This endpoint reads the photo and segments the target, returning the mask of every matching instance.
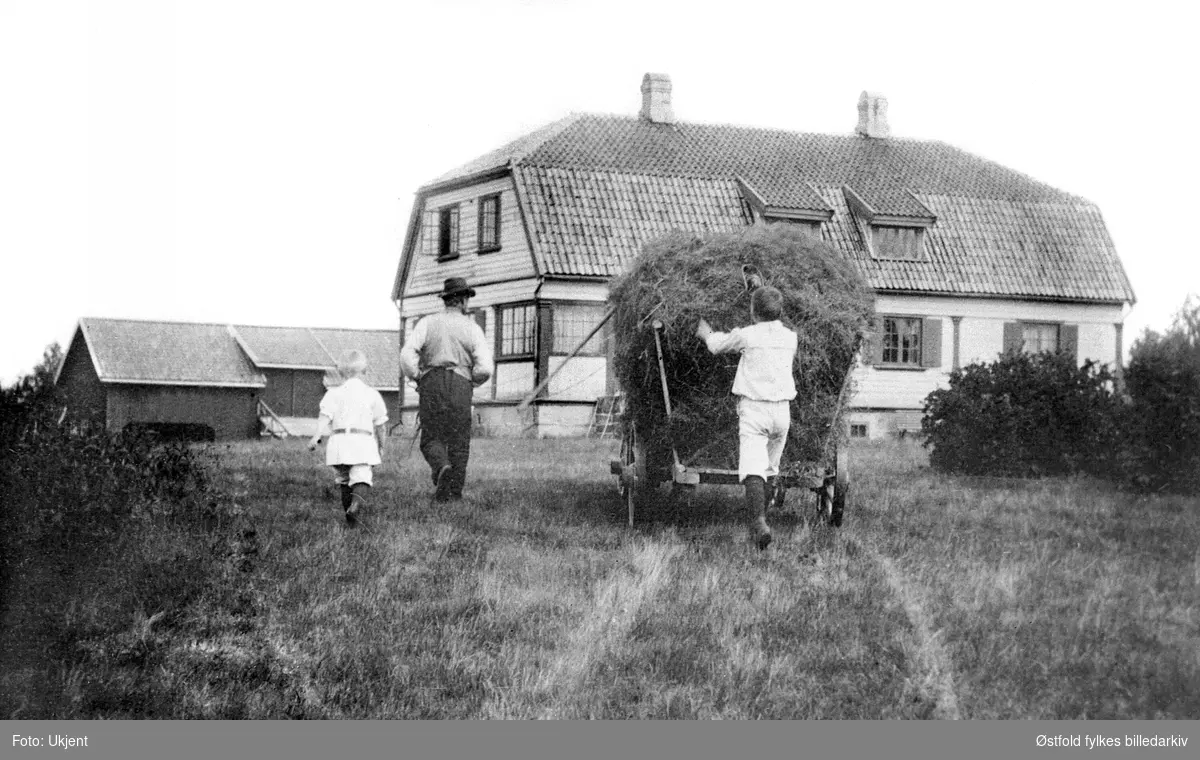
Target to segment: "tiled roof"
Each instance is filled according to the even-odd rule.
[[[427,183],[427,186],[439,185],[506,166],[511,161],[516,162],[550,138],[555,136],[575,122],[580,116],[572,114],[542,127],[503,146],[456,168]]]
[[[540,270],[546,273],[613,277],[621,272],[627,262],[648,241],[673,230],[732,231],[748,224],[735,181],[690,177],[646,175],[624,172],[530,166],[514,170],[527,193],[530,232],[534,239]]]
[[[746,223],[738,178],[753,187],[768,205],[809,211],[834,210],[834,219],[821,227],[825,238],[858,264],[874,288],[914,291],[1113,302],[1133,301],[1133,293],[1096,205],[1015,171],[940,142],[815,134],[722,125],[658,124],[632,117],[580,115],[555,123],[445,176],[461,178],[512,159],[516,184],[529,210],[530,243],[542,274],[613,276],[646,240],[672,229],[695,231],[730,229]],[[878,214],[934,222],[925,235],[926,261],[876,261],[868,254],[847,206],[844,188],[849,187]]]
[[[265,380],[238,346],[226,325],[85,318],[80,323],[101,381],[109,382],[263,387]]]
[[[328,353],[309,328],[234,325],[235,334],[254,363],[260,367],[325,368],[335,365],[335,358]]]
[[[399,336],[398,330],[369,330],[322,328],[312,328],[311,332],[332,357],[337,358],[345,351],[357,349],[366,355],[368,366],[363,381],[377,390],[396,390],[400,387]]]
[[[825,228],[830,243],[850,257],[875,288],[884,290],[929,291],[999,296],[1021,296],[1034,298],[1120,301],[1133,295],[1097,208],[1081,200],[1069,204],[921,194],[918,199],[936,215],[938,222],[926,232],[925,249],[927,262],[875,260],[866,251],[840,192],[830,188],[825,197],[838,207],[832,223]]]
[[[80,321],[101,382],[161,383],[218,386],[265,386],[266,380],[258,368],[332,369],[341,353],[354,348],[363,351],[369,363],[364,381],[379,390],[396,390],[399,386],[399,333],[395,330],[379,330],[231,325],[86,318]]]

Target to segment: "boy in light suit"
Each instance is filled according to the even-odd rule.
[[[336,368],[343,379],[343,384],[327,390],[320,403],[317,432],[309,442],[309,450],[315,450],[324,434],[329,436],[326,452],[326,463],[335,469],[335,480],[341,488],[341,500],[347,524],[353,527],[365,505],[365,498],[373,483],[373,466],[381,463],[381,454],[385,446],[387,417],[386,406],[380,393],[366,385],[361,378],[367,367],[366,357],[361,351],[353,350],[342,355]]]
[[[750,513],[752,534],[759,549],[766,549],[773,537],[766,521],[766,480],[778,474],[782,454],[790,426],[790,401],[797,396],[792,367],[798,344],[797,335],[781,323],[783,300],[781,291],[765,285],[754,290],[751,296],[751,316],[754,324],[725,333],[714,331],[704,319],[699,320],[696,334],[713,354],[739,352],[741,356],[731,392],[738,396],[739,436],[739,481],[744,484],[746,509]]]

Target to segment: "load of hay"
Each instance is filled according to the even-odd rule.
[[[685,464],[736,470],[738,445],[736,399],[731,390],[739,359],[737,354],[713,356],[694,333],[701,316],[720,332],[750,324],[750,295],[744,284],[743,265],[753,265],[766,284],[778,288],[784,296],[783,323],[798,334],[799,346],[793,370],[798,395],[791,407],[792,423],[783,458],[784,466],[826,462],[843,428],[841,417],[851,394],[846,381],[873,312],[873,294],[861,275],[827,244],[786,224],[755,225],[739,232],[702,237],[677,232],[647,244],[625,273],[614,281],[608,301],[614,310],[615,371],[625,394],[626,423],[633,423],[646,446],[649,467],[668,467],[672,444]],[[671,416],[666,416],[652,324],[661,321],[666,382],[670,393]]]

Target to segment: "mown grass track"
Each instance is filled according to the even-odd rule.
[[[923,450],[910,442],[856,445],[852,451],[853,503],[841,530],[807,522],[808,494],[792,493],[784,510],[772,516],[777,541],[762,554],[747,541],[737,488],[701,486],[687,511],[661,505],[630,530],[607,465],[617,448],[611,441],[476,440],[465,501],[450,506],[430,505],[428,471],[404,441],[394,441],[360,528],[345,528],[328,469],[297,440],[217,445],[216,481],[241,516],[228,564],[212,574],[207,592],[179,599],[150,597],[122,629],[87,638],[103,598],[81,599],[63,613],[81,638],[70,669],[41,684],[62,690],[54,716],[189,718],[788,718],[1200,718],[1200,509],[1193,498],[1136,499],[1086,480],[966,480],[931,473]],[[41,677],[29,668],[4,676],[17,690]],[[110,575],[97,594],[120,580]]]
[[[865,446],[855,451],[855,508],[840,531],[805,522],[807,495],[791,494],[772,548],[762,555],[746,544],[736,489],[701,487],[687,514],[663,508],[629,531],[606,466],[616,448],[608,441],[476,441],[467,501],[447,507],[428,505],[426,471],[416,456],[382,468],[365,530],[343,529],[324,469],[293,443],[249,445],[244,457],[225,456],[227,471],[244,484],[265,547],[257,580],[272,631],[322,689],[306,708],[312,717],[611,718],[836,718],[1196,716],[1195,608],[1198,559],[1181,548],[1153,561],[1115,536],[1172,547],[1198,534],[1195,509],[1171,499],[1127,506],[1171,523],[1156,531],[1125,509],[1123,497],[1080,481],[971,483],[937,477],[923,467],[923,451],[913,445]],[[1132,589],[1174,577],[1147,619],[1127,607]],[[1115,564],[1127,570],[1117,580],[1101,571]]]

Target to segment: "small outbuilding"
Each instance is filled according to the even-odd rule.
[[[66,418],[77,424],[99,426],[114,432],[131,427],[144,427],[170,436],[211,439],[251,438],[260,435],[310,435],[314,427],[319,401],[326,388],[338,381],[333,369],[340,352],[354,348],[364,351],[370,363],[366,380],[380,390],[397,420],[399,395],[398,331],[240,325],[86,318],[81,319],[66,351],[56,381],[67,403]]]

